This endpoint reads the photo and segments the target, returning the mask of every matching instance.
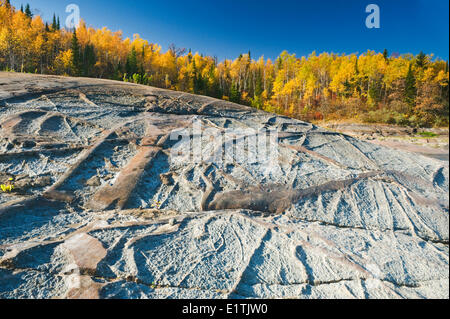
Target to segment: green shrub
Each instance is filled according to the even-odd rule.
[[[432,138],[432,137],[436,137],[438,135],[432,132],[423,131],[423,132],[418,133],[418,135],[425,137]]]

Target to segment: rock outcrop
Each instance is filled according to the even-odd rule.
[[[0,73],[0,182],[14,185],[14,190],[0,193],[0,298],[449,298],[449,166],[445,162],[372,144],[303,122],[212,98],[114,81],[5,73]],[[270,151],[260,153],[254,145]]]

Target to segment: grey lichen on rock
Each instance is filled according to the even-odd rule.
[[[449,163],[372,144],[300,121],[263,112],[252,108],[201,96],[113,81],[0,73],[0,183],[11,181],[22,191],[0,193],[0,298],[449,298],[449,224],[448,205]],[[238,144],[251,138],[249,132],[277,133],[277,138],[266,142],[277,150],[276,156],[242,160],[241,155],[254,152],[250,143]],[[186,146],[204,150],[206,155],[198,158]],[[229,146],[234,152],[220,153]]]

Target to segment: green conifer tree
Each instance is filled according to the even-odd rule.
[[[385,60],[388,61],[389,59],[389,57],[387,49],[384,49],[383,55]]]
[[[134,47],[133,46],[129,55],[128,55],[125,68],[128,78],[132,78],[134,74],[138,72],[137,57],[136,51]]]
[[[26,16],[30,18],[34,17],[33,16],[32,12],[31,11],[30,6],[31,5],[27,4],[24,13],[25,11]]]
[[[236,103],[240,103],[241,98],[241,94],[237,88],[236,84],[237,83],[233,82],[230,91],[230,101]]]
[[[415,105],[416,93],[416,80],[413,72],[412,65],[410,63],[407,75],[405,81],[405,101],[412,109]]]
[[[94,45],[90,44],[87,44],[84,49],[83,55],[82,70],[82,75],[86,77],[93,76],[94,67],[96,60]]]
[[[416,65],[420,68],[424,68],[426,66],[427,62],[427,57],[422,51],[417,55],[416,60]]]
[[[75,29],[72,36],[71,45],[71,49],[73,54],[72,58],[73,70],[73,75],[75,76],[79,76],[81,72],[80,50],[80,48]]]
[[[53,31],[57,30],[57,27],[56,16],[54,13],[53,18],[52,26],[51,26]]]

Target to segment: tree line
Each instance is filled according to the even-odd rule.
[[[59,18],[54,15],[52,22],[44,22],[40,16],[34,16],[28,4],[17,11],[7,0],[0,0],[0,69],[10,71],[113,79],[210,96],[309,121],[349,119],[356,121],[386,123],[416,126],[447,126],[449,121],[449,71],[448,62],[423,53],[417,55],[380,53],[370,51],[360,54],[313,53],[306,57],[298,57],[285,51],[274,61],[261,57],[253,60],[250,52],[241,55],[234,60],[227,59],[220,62],[215,57],[205,56],[171,45],[165,53],[158,44],[151,43],[136,34],[132,39],[123,37],[120,31],[114,32],[106,28],[98,29],[87,27],[83,21],[75,31],[61,28]]]

